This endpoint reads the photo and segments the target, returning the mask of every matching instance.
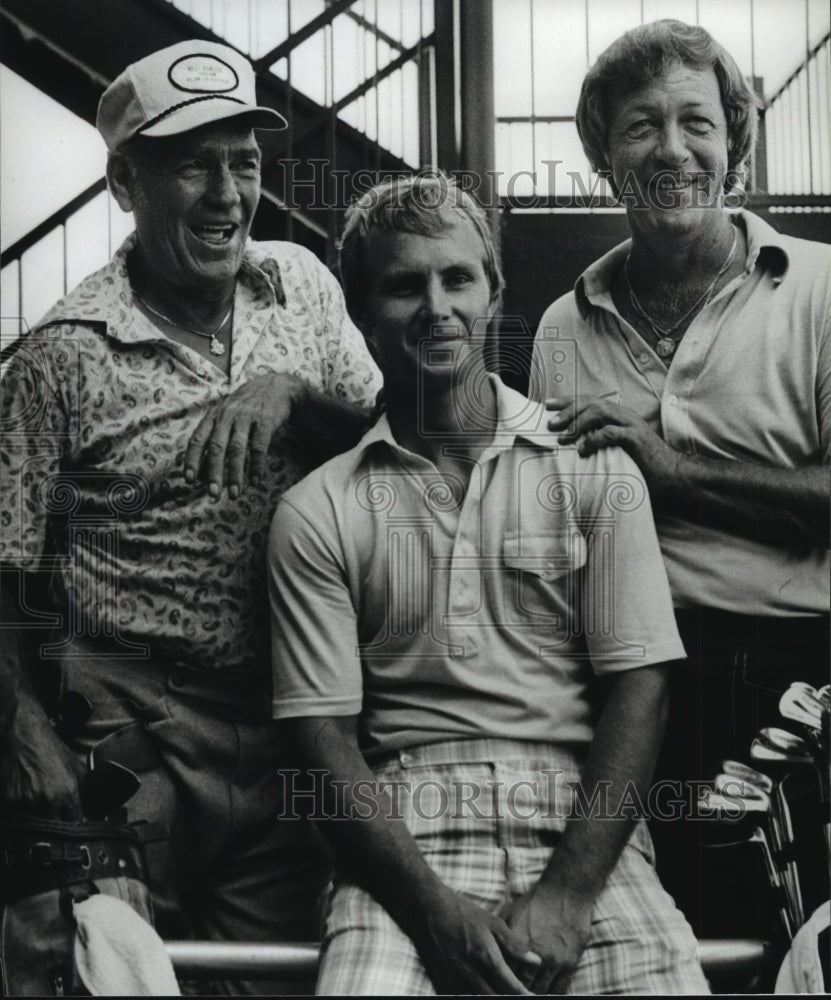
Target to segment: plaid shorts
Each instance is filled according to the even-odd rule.
[[[571,784],[579,779],[580,761],[569,750],[548,744],[496,739],[442,742],[408,749],[373,767],[378,782],[395,782],[395,813],[402,816],[429,865],[448,886],[493,912],[530,889],[540,877],[564,828],[573,805]],[[649,833],[639,821],[595,905],[590,939],[569,986],[570,994],[706,994],[710,991],[698,961],[696,943],[692,930],[656,877]],[[373,897],[352,881],[337,880],[330,896],[317,990],[321,995],[436,995],[412,942]]]

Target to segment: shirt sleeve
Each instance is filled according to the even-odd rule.
[[[543,402],[546,398],[554,396],[570,396],[576,394],[578,381],[577,373],[578,355],[575,337],[579,326],[579,317],[573,291],[554,302],[543,315],[535,335],[530,368],[528,397],[533,400]]]
[[[273,717],[278,718],[357,715],[361,711],[363,690],[361,664],[358,652],[357,618],[345,577],[345,570],[334,538],[328,538],[321,518],[316,517],[314,524],[290,501],[283,498],[277,508],[270,532],[268,555],[268,580],[271,615],[273,684]]]
[[[6,367],[0,387],[0,564],[30,570],[37,570],[46,545],[50,517],[73,499],[66,493],[71,487],[58,479],[68,430],[66,406],[57,388],[57,380],[67,381],[67,374],[59,369],[65,364],[69,351],[58,351],[56,362],[49,344],[30,334],[21,340]]]
[[[371,356],[363,336],[348,316],[342,291],[335,277],[323,267],[321,277],[322,284],[321,297],[324,307],[326,342],[328,392],[332,395],[344,399],[368,411],[372,410],[377,395],[382,385],[382,376]]]
[[[831,310],[826,314],[824,326],[821,331],[818,351],[817,378],[816,390],[817,398],[820,444],[822,452],[822,460],[824,464],[831,464]]]
[[[582,579],[583,626],[589,653],[596,674],[606,674],[685,658],[685,652],[677,628],[667,576],[658,541],[648,491],[638,467],[630,457],[619,448],[607,448],[588,459],[587,489],[581,491],[581,528],[587,539],[587,560]]]

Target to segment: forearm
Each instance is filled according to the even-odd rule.
[[[584,900],[596,898],[617,861],[635,822],[632,805],[645,801],[665,726],[667,705],[665,667],[657,666],[636,669],[616,676],[597,727],[580,783],[583,803],[591,804],[596,794],[600,809],[591,808],[589,815],[574,815],[568,822],[560,842],[541,878],[541,887]]]
[[[33,630],[19,627],[23,622],[19,599],[20,575],[3,571],[0,575],[0,596],[5,627],[0,652],[0,793],[5,809],[24,815],[35,815],[76,817],[80,814],[79,779],[83,770],[55,732],[32,684],[31,671],[36,650],[29,638]]]
[[[345,720],[317,718],[288,720],[284,723],[291,745],[296,749],[298,762],[303,769],[323,775],[319,790],[322,797],[321,808],[326,818],[319,827],[335,853],[340,866],[351,872],[411,937],[416,937],[420,924],[447,889],[428,866],[402,820],[396,818],[389,790],[384,791],[364,761],[355,741],[345,736]]]
[[[828,545],[831,513],[831,466],[818,466],[795,469],[767,466],[751,463],[683,456],[678,463],[675,474],[666,489],[658,494],[655,504],[659,512],[676,514],[781,545],[792,546],[796,544]]]
[[[19,713],[37,717],[39,713],[45,722],[46,718],[35,695],[30,678],[30,663],[33,653],[33,644],[29,637],[32,631],[23,628],[18,595],[21,582],[21,574],[3,568],[0,572],[0,606],[4,623],[3,641],[0,645],[0,725],[0,733],[8,739],[10,735],[10,728]]]

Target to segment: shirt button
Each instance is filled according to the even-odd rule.
[[[669,397],[669,401],[672,406],[673,406],[677,405],[678,401],[678,399],[677,395],[673,394]]]
[[[399,757],[400,763],[406,765],[412,763],[414,757],[409,753],[405,752],[401,752]]]
[[[649,357],[648,353],[644,352],[642,352],[639,356],[639,360],[644,364],[648,362],[649,361]]]

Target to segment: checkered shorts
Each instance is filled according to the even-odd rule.
[[[486,739],[447,742],[411,748],[373,768],[379,782],[395,782],[397,808],[430,866],[447,885],[492,912],[524,893],[537,882],[563,830],[572,805],[570,784],[579,778],[579,761],[566,749],[545,744]],[[656,877],[649,834],[642,822],[637,824],[594,907],[590,940],[570,983],[571,994],[705,994],[710,991],[697,959],[696,942],[691,929]],[[338,880],[329,901],[317,991],[321,995],[436,995],[411,940],[368,893],[354,882]]]

